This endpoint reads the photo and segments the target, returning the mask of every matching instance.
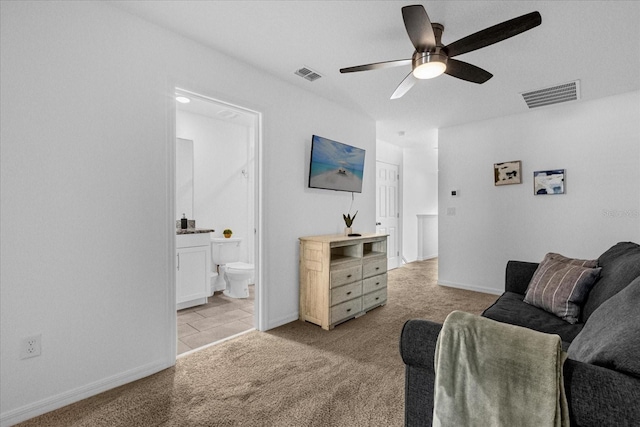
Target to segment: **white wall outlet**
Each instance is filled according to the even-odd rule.
[[[38,356],[41,354],[41,334],[30,336],[22,339],[21,348],[20,358],[25,359]]]

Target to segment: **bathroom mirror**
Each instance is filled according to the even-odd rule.
[[[180,219],[184,213],[188,219],[193,219],[194,193],[194,145],[192,140],[176,138],[176,219]]]

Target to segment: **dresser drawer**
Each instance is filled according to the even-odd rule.
[[[363,267],[363,278],[371,277],[379,274],[386,273],[387,269],[387,258],[379,258],[374,260],[365,260]]]
[[[367,294],[363,296],[363,310],[368,310],[368,309],[381,304],[386,303],[387,297],[387,289],[386,288]]]
[[[338,287],[331,290],[331,304],[332,306],[354,298],[358,297],[362,295],[362,282],[359,281],[354,283]]]
[[[380,275],[374,276],[363,280],[363,289],[362,293],[365,294],[384,288],[386,288],[387,284],[387,273],[385,273]]]
[[[357,265],[352,267],[337,269],[331,269],[330,274],[330,284],[331,288],[333,288],[346,284],[362,280],[362,265]]]
[[[333,324],[356,315],[362,311],[362,298],[357,298],[331,307],[331,318],[330,323]]]

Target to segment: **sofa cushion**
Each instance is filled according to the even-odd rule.
[[[552,314],[541,309],[523,302],[524,295],[512,292],[505,292],[495,303],[484,311],[482,315],[491,319],[502,322],[525,327],[545,333],[557,334],[561,337],[562,341],[571,342],[581,330],[583,326],[583,323],[571,324],[566,322]]]
[[[599,276],[601,268],[595,267],[597,260],[581,260],[568,258],[554,253],[548,253],[539,265],[530,282],[525,295],[524,302],[543,309],[572,324],[578,323],[581,307],[589,292]]]
[[[586,322],[593,312],[604,302],[623,289],[636,278],[640,276],[640,245],[630,242],[620,242],[601,255],[598,260],[598,265],[602,270],[600,278],[590,292],[587,300],[584,305],[582,312],[582,322]]]
[[[572,359],[601,366],[631,374],[640,377],[640,276],[625,288],[598,307],[592,314],[582,330],[573,341],[569,347],[568,354]]]

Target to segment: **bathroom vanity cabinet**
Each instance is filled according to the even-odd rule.
[[[176,237],[176,301],[178,310],[207,303],[210,288],[211,252],[210,233],[195,233],[193,234],[178,234]]]
[[[387,234],[364,234],[359,237],[349,237],[341,235],[328,235],[300,237],[300,290],[299,319],[319,325],[326,330],[332,329],[337,324],[362,315],[372,309],[386,304],[387,298]]]

